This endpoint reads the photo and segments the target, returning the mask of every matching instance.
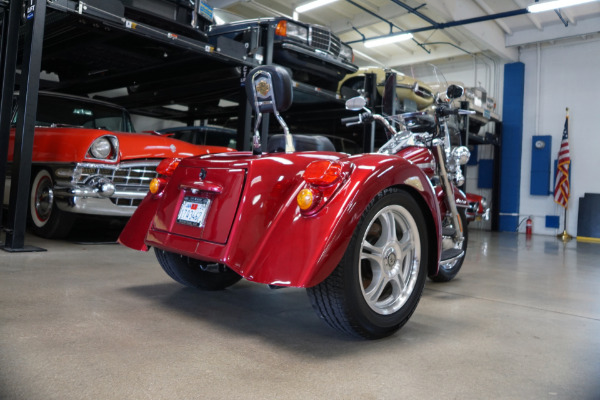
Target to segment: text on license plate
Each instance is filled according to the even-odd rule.
[[[204,227],[206,216],[210,205],[211,199],[206,198],[186,196],[183,200],[177,218],[176,222],[183,224],[198,227]]]

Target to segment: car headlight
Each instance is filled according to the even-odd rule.
[[[108,157],[111,153],[112,148],[111,144],[109,140],[105,138],[100,138],[95,140],[92,144],[90,148],[90,152],[93,157],[99,159],[104,159]]]
[[[306,27],[283,20],[278,22],[275,33],[277,35],[295,39],[307,43],[308,41],[308,30]]]
[[[340,50],[340,57],[341,57],[350,62],[354,62],[354,57],[352,48],[348,45],[342,44]]]

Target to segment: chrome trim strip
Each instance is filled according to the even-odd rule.
[[[343,68],[352,73],[357,71],[358,67],[354,65],[347,62],[335,59],[330,55],[326,53],[318,53],[315,51],[308,50],[296,45],[288,43],[283,43],[282,48],[293,51],[325,61],[329,63]]]

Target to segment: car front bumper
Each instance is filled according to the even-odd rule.
[[[147,194],[150,181],[157,176],[156,167],[160,160],[143,160],[145,161],[125,162],[114,165],[87,163],[80,163],[68,168],[62,167],[54,169],[56,180],[53,193],[56,204],[63,211],[80,214],[127,217],[131,216],[139,204]]]

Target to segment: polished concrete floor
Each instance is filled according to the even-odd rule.
[[[48,241],[27,235],[26,244],[47,248],[45,253],[10,254],[0,251],[0,398],[5,399],[474,399],[600,399],[600,245],[572,242],[565,245],[552,237],[536,236],[529,242],[520,234],[471,231],[468,257],[457,279],[445,284],[427,283],[421,302],[408,324],[392,337],[377,341],[360,341],[340,336],[315,316],[303,289],[271,290],[264,286],[243,281],[223,292],[200,292],[178,286],[163,273],[151,253],[139,253],[115,244],[75,243],[68,241]]]

